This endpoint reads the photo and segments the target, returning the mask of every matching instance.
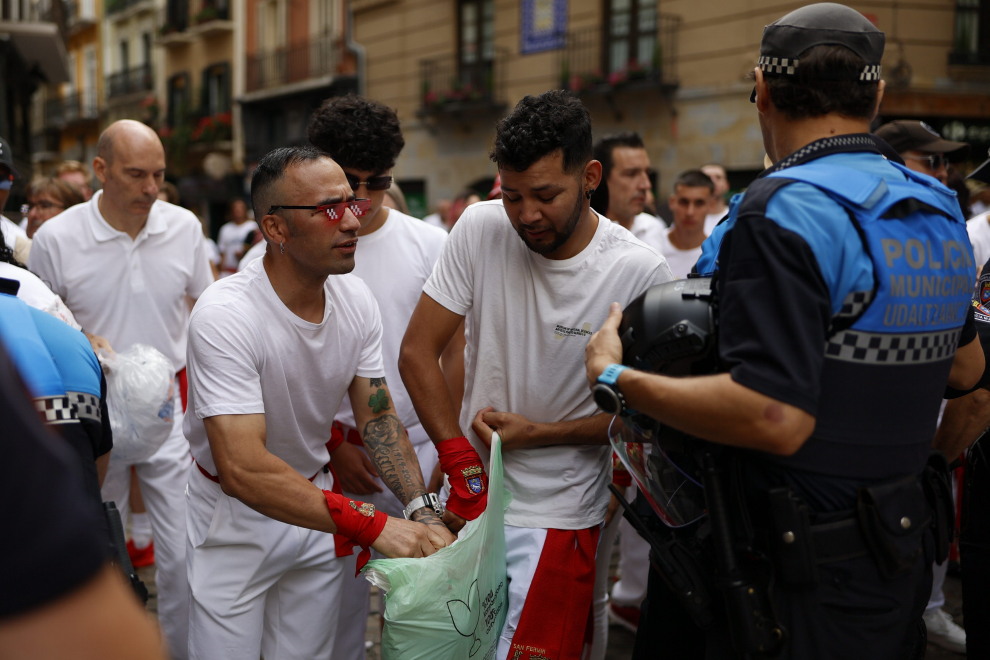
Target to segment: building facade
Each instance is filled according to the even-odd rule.
[[[734,188],[744,187],[762,168],[764,150],[756,112],[749,100],[752,84],[746,77],[757,65],[762,27],[806,2],[658,0],[352,0],[355,38],[367,52],[367,95],[398,109],[407,143],[394,172],[404,189],[423,195],[431,206],[469,186],[481,191],[495,175],[495,166],[487,158],[496,122],[524,96],[564,86],[580,96],[591,112],[596,137],[618,130],[636,130],[642,134],[659,177],[656,193],[662,204],[678,172],[713,162],[725,164]],[[952,139],[964,139],[974,144],[974,160],[981,159],[990,132],[990,0],[923,0],[911,3],[877,0],[851,4],[888,34],[883,73],[888,85],[879,120],[922,118]]]
[[[349,41],[347,3],[343,0],[245,0],[242,50],[245,55],[242,83],[235,94],[244,133],[242,158],[248,167],[266,153],[276,147],[306,143],[305,131],[311,114],[327,98],[358,89],[360,50]]]

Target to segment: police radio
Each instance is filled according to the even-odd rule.
[[[636,481],[642,495],[670,533],[652,534],[632,506],[617,496],[631,521],[651,544],[651,563],[700,629],[708,628],[720,616],[712,594],[720,591],[735,652],[745,658],[773,657],[782,649],[786,633],[774,614],[769,594],[769,561],[752,550],[747,514],[734,473],[734,450],[702,440],[665,425],[644,414],[625,409],[614,418],[609,433],[612,448]],[[720,372],[717,345],[717,301],[712,277],[694,277],[653,286],[625,309],[619,332],[623,350],[623,364],[642,371],[676,377],[712,374]]]

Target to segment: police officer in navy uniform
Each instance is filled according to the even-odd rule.
[[[769,588],[776,616],[788,635],[781,658],[906,658],[923,651],[922,613],[929,595],[935,544],[929,523],[932,513],[918,478],[925,471],[944,387],[968,388],[976,384],[985,367],[969,304],[975,270],[963,219],[953,193],[935,180],[888,159],[868,131],[884,92],[879,70],[885,36],[858,12],[838,4],[824,3],[799,8],[764,29],[753,95],[771,167],[730,204],[729,215],[706,242],[696,271],[713,276],[718,315],[718,351],[725,373],[676,379],[623,367],[619,306],[613,303],[609,320],[589,342],[586,360],[589,383],[613,388],[624,405],[695,437],[736,448],[755,544],[773,560],[774,578]],[[725,627],[716,626],[707,632],[708,657],[732,657]],[[801,524],[780,526],[790,517]]]

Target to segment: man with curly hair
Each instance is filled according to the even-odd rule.
[[[589,390],[580,381],[586,339],[607,317],[600,300],[628,303],[652,286],[673,279],[663,256],[590,208],[590,198],[601,181],[601,163],[593,158],[590,114],[577,98],[556,89],[535,97],[527,95],[497,127],[491,158],[498,164],[502,198],[470,205],[453,229],[411,320],[402,345],[400,371],[425,429],[434,441],[452,490],[447,509],[464,518],[474,518],[486,507],[486,474],[479,469],[494,428],[502,437],[506,487],[514,496],[504,516],[509,584],[507,618],[498,645],[497,658],[579,659],[587,639],[599,532],[608,506],[611,469],[607,433],[611,417],[599,414]],[[463,318],[466,324],[465,389],[459,420],[455,399],[448,393],[437,359]]]
[[[382,348],[385,365],[384,382],[388,382],[394,407],[416,451],[423,474],[428,480],[437,462],[437,453],[420,423],[397,370],[400,343],[424,285],[439,256],[447,236],[443,230],[384,205],[385,194],[392,182],[391,171],[404,143],[397,114],[385,105],[355,95],[330,98],[313,116],[307,133],[311,143],[331,156],[343,170],[356,197],[370,200],[370,206],[357,232],[359,238],[353,274],[365,281],[379,304],[383,327]],[[338,431],[328,444],[333,465],[346,494],[364,499],[392,516],[402,517],[405,506],[389,490],[385,492],[362,443],[349,397],[344,399],[336,417]],[[333,658],[361,660],[366,656],[364,644],[368,613],[370,584],[364,578],[344,580],[338,629]],[[447,374],[463,373],[463,340],[453,340],[443,362]],[[454,392],[463,388],[451,378],[448,384]],[[354,556],[345,559],[353,564]]]

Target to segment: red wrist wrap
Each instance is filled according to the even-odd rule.
[[[612,481],[613,485],[620,487],[629,487],[632,483],[632,479],[631,475],[627,470],[615,452],[612,452],[613,476]]]
[[[355,577],[371,557],[369,548],[382,532],[388,517],[384,512],[379,511],[371,504],[353,500],[341,494],[339,482],[334,474],[333,491],[323,490],[331,516],[337,528],[337,533],[334,534],[335,552],[338,557],[352,555],[354,546],[359,546],[363,549],[358,556]]]
[[[436,445],[441,469],[448,477],[451,489],[451,493],[445,507],[455,514],[467,520],[474,520],[486,509],[488,494],[488,476],[477,452],[465,437],[446,439]]]

